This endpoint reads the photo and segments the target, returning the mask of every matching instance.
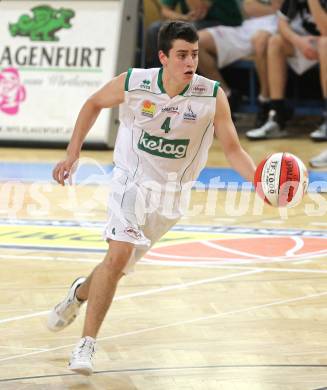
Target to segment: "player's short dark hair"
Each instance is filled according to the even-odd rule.
[[[198,41],[199,37],[197,31],[194,26],[190,23],[182,21],[170,21],[163,23],[159,31],[158,40],[158,51],[162,50],[167,57],[173,44],[173,41],[177,39],[181,39],[186,41],[190,43],[194,43]]]

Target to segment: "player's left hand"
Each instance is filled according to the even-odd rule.
[[[72,176],[76,169],[78,165],[78,157],[75,157],[67,156],[67,158],[57,163],[54,169],[52,174],[53,178],[57,183],[62,185],[63,187],[65,184],[65,180],[69,179],[68,180],[69,184],[72,184]]]

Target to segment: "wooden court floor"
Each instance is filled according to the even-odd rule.
[[[258,213],[252,193],[244,194],[248,206],[244,210],[237,207],[241,194],[218,192],[209,205],[200,212],[187,215],[174,230],[168,233],[137,266],[136,272],[124,278],[119,286],[115,300],[99,334],[94,376],[87,378],[72,374],[66,367],[70,353],[81,333],[84,310],[74,324],[59,333],[50,333],[45,326],[48,310],[65,296],[68,286],[77,276],[87,275],[102,258],[106,248],[101,238],[101,222],[105,221],[106,187],[88,185],[73,188],[62,188],[50,183],[39,183],[22,183],[19,191],[10,193],[0,209],[0,389],[143,390],[315,390],[327,388],[327,194],[308,194],[299,207],[283,212],[266,206]],[[242,139],[244,145],[258,163],[267,153],[283,150],[295,153],[306,162],[323,147],[300,136],[298,140],[249,143]],[[63,156],[63,151],[43,150],[17,150],[5,148],[0,150],[1,161],[19,161],[53,163]],[[227,166],[216,142],[210,153],[209,166]],[[208,191],[193,191],[192,207],[208,205]],[[111,163],[112,152],[87,152],[83,155],[104,163]],[[21,206],[13,211],[14,197],[23,192]],[[34,191],[40,191],[47,207],[43,210]],[[5,183],[1,181],[2,195]]]

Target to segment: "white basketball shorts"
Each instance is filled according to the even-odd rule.
[[[136,183],[121,169],[115,167],[111,184],[111,192],[109,197],[108,218],[104,231],[104,239],[121,241],[131,243],[135,245],[133,253],[123,272],[126,274],[133,271],[135,263],[144,256],[144,255],[170,228],[176,224],[181,216],[175,213],[168,215],[163,215],[156,201],[159,198],[149,190]]]

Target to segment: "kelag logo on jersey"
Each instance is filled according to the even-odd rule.
[[[138,148],[148,153],[165,158],[176,159],[184,158],[185,157],[188,146],[190,139],[177,139],[173,140],[167,139],[161,137],[153,136],[142,130],[142,134],[139,140],[138,144]]]
[[[44,5],[40,5],[31,9],[33,16],[30,16],[25,14],[21,15],[16,23],[9,23],[9,29],[10,33],[13,37],[18,36],[24,36],[28,37],[33,41],[57,41],[60,39],[54,34],[64,28],[66,29],[71,28],[70,20],[76,13],[71,9],[64,9],[66,8],[55,9],[50,6]]]
[[[153,118],[154,115],[156,110],[156,104],[148,100],[144,100],[142,104],[142,108],[141,112],[143,116],[147,116],[148,117]]]

